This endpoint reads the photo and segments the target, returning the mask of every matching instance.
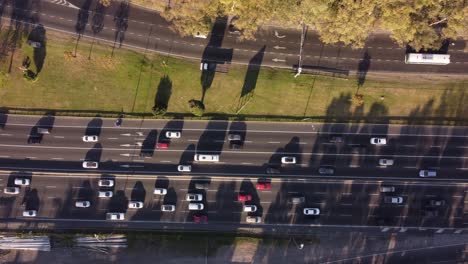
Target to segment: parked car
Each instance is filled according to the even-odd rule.
[[[260,182],[256,184],[256,189],[259,190],[270,190],[271,186],[271,184],[269,183],[264,182]]]
[[[96,135],[86,135],[82,137],[83,142],[98,142],[98,136]]]
[[[232,133],[228,135],[228,141],[240,141],[242,140],[242,136],[239,134]]]
[[[94,161],[84,161],[82,164],[83,168],[86,168],[97,169],[99,165],[99,163]]]
[[[238,194],[238,201],[247,202],[245,201],[250,201],[252,200],[252,196],[248,194]]]
[[[179,139],[181,136],[181,132],[171,131],[167,131],[165,135],[167,139],[168,138],[175,139]]]
[[[171,212],[175,211],[175,205],[172,205],[166,204],[161,206],[161,211],[166,212]]]
[[[247,216],[246,218],[246,222],[249,223],[261,223],[262,221],[261,217],[259,216]]]
[[[386,138],[380,137],[373,137],[370,139],[370,143],[373,145],[386,145],[387,142]]]
[[[189,201],[202,201],[203,197],[203,195],[201,194],[197,194],[189,193],[187,194],[186,195],[186,200]]]
[[[394,164],[394,160],[392,159],[379,159],[379,165],[382,166],[390,166]]]
[[[154,194],[159,195],[166,195],[167,193],[167,189],[165,188],[155,188],[154,190]]]
[[[111,198],[113,196],[113,192],[111,191],[98,191],[98,197],[101,198]]]
[[[304,208],[303,211],[304,215],[320,215],[320,209],[318,208]]]
[[[296,164],[296,158],[291,156],[285,156],[281,158],[281,163],[284,164]]]
[[[178,165],[178,167],[177,167],[179,172],[191,172],[192,167],[190,166],[192,165]]]
[[[143,208],[144,203],[140,201],[130,201],[128,204],[128,208],[131,209],[139,209]]]
[[[437,176],[437,172],[434,170],[420,170],[419,172],[419,176],[422,177],[435,177]]]
[[[114,180],[110,179],[102,179],[98,181],[98,186],[103,187],[113,187],[114,185]]]
[[[209,188],[209,183],[195,183],[195,189],[204,190],[210,189]]]
[[[256,212],[257,210],[257,206],[253,205],[244,205],[243,208],[243,212]]]
[[[4,193],[7,194],[18,194],[20,192],[20,188],[18,187],[5,187],[4,189]]]
[[[24,216],[22,217],[36,217],[37,215],[37,211],[35,210],[25,210],[22,215]]]
[[[393,186],[381,186],[380,188],[380,192],[386,193],[395,192],[395,187]]]
[[[438,200],[433,199],[429,200],[427,204],[428,204],[428,206],[434,207],[438,207],[443,206],[447,203],[446,202],[445,200]]]
[[[333,167],[327,166],[320,166],[318,172],[320,173],[318,174],[325,175],[333,175],[335,173],[335,169]]]
[[[75,203],[75,207],[82,208],[86,208],[90,207],[91,203],[90,201],[76,201]]]
[[[156,145],[156,149],[168,149],[169,147],[169,143],[168,143],[162,142],[164,143],[157,143]]]
[[[294,196],[296,197],[291,197],[289,198],[289,202],[293,204],[301,204],[305,202],[305,197],[303,196]]]
[[[30,184],[30,179],[24,178],[15,178],[14,183],[15,185],[22,186],[29,186]]]
[[[402,204],[403,202],[403,198],[398,196],[388,196],[384,197],[384,199],[385,204],[386,203],[393,204]]]
[[[206,223],[207,221],[207,216],[205,215],[193,215],[193,221],[197,223]]]
[[[124,213],[107,213],[106,215],[106,219],[108,220],[112,220],[112,221],[116,220],[119,221],[124,220]]]
[[[204,204],[202,203],[189,203],[189,205],[188,209],[191,210],[203,210],[204,208]]]

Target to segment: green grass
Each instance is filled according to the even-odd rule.
[[[79,42],[77,57],[72,56],[75,45],[75,38],[48,32],[44,66],[36,82],[25,81],[19,68],[25,56],[33,57],[33,49],[24,43],[14,52],[12,72],[7,75],[0,75],[0,107],[10,108],[45,109],[76,111],[88,111],[94,113],[116,112],[137,113],[150,115],[160,81],[166,77],[164,85],[167,90],[168,78],[171,85],[168,107],[168,113],[190,114],[187,101],[191,99],[201,100],[202,92],[198,62],[164,57],[150,53],[145,54],[125,49],[117,49],[111,58],[111,47],[100,43],[94,45],[91,60],[88,59],[91,41],[83,39]],[[417,79],[410,81],[404,77],[397,77],[393,80],[368,78],[358,92],[363,94],[364,105],[358,106],[351,97],[357,90],[356,78],[342,79],[304,75],[296,79],[290,71],[262,68],[252,95],[239,113],[245,117],[325,117],[361,118],[382,117],[397,118],[401,117],[468,118],[468,93],[468,79],[428,81]],[[240,107],[240,96],[246,73],[246,67],[232,65],[228,74],[217,73],[210,88],[206,92],[205,100],[206,114],[236,115]],[[7,72],[11,53],[1,61],[0,70]],[[35,65],[30,68],[35,71]]]

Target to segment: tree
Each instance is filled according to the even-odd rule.
[[[204,115],[205,107],[203,103],[201,101],[192,99],[187,103],[189,103],[189,107],[192,114],[196,116],[200,117]]]
[[[154,116],[161,116],[166,114],[167,110],[167,106],[157,105],[156,105],[152,108],[152,112]]]

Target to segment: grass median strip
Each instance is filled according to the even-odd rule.
[[[46,109],[105,113],[106,112],[128,112],[150,114],[157,98],[163,98],[167,103],[169,113],[190,114],[188,101],[192,99],[200,100],[204,98],[206,113],[218,114],[254,116],[325,117],[401,117],[468,118],[468,79],[458,78],[452,81],[448,79],[435,80],[411,79],[399,76],[380,78],[369,76],[364,80],[358,80],[353,77],[343,79],[306,75],[294,78],[291,71],[266,68],[261,68],[257,74],[251,74],[245,66],[231,65],[229,73],[216,73],[203,97],[201,73],[198,62],[166,57],[147,52],[145,55],[131,50],[116,49],[112,57],[112,46],[96,42],[91,50],[91,41],[83,38],[79,41],[75,58],[74,51],[77,40],[73,37],[48,31],[42,62],[37,60],[37,51],[23,40],[14,53],[9,52],[1,62],[0,68],[2,72],[0,85],[1,107],[9,109]],[[37,80],[31,81],[24,80],[23,71],[19,68],[28,56],[32,62],[30,69],[35,72],[40,68]],[[8,41],[4,33],[1,41]],[[11,62],[11,72],[7,74]]]

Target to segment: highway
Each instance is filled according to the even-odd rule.
[[[122,173],[180,175],[176,168],[179,164],[192,165],[192,175],[260,176],[325,177],[317,172],[320,167],[333,167],[336,173],[332,177],[338,179],[391,179],[427,181],[451,181],[466,182],[468,167],[468,138],[466,127],[386,125],[368,124],[361,125],[335,124],[287,123],[163,120],[124,120],[121,127],[114,127],[114,119],[17,116],[13,115],[1,115],[0,120],[3,128],[0,134],[0,168],[7,170],[31,170],[36,171]],[[194,161],[194,154],[219,154],[219,162],[215,163]],[[40,144],[28,143],[28,138],[36,135],[39,127],[50,129],[50,134],[41,135]],[[241,149],[231,149],[227,138],[229,134],[241,135]],[[422,178],[418,176],[421,169],[437,170],[438,177]],[[382,146],[370,145],[371,137],[384,137],[389,142]],[[99,162],[99,169],[84,169],[81,164],[86,160]],[[97,135],[100,139],[96,143],[83,142],[83,135]],[[178,139],[165,138],[166,131],[180,131],[182,136]],[[280,159],[285,156],[296,157],[296,164],[282,164]],[[383,158],[395,160],[393,166],[380,166],[378,160]],[[168,149],[155,149],[156,143],[168,143]],[[267,167],[277,168],[280,174],[267,174]],[[331,137],[342,136],[343,142],[339,143],[330,142]]]
[[[117,47],[121,45],[142,50],[150,50],[169,55],[198,60],[223,62],[231,62],[237,64],[250,64],[290,69],[298,63],[300,40],[300,31],[296,29],[287,29],[265,26],[258,31],[256,40],[240,41],[238,35],[232,34],[225,30],[225,26],[215,29],[209,34],[207,39],[188,37],[181,37],[170,28],[170,24],[157,13],[134,6],[130,6],[124,29],[117,29],[114,18],[119,9],[117,5],[113,5],[106,9],[102,29],[99,33],[93,35],[92,26],[92,21],[94,6],[90,6],[88,16],[81,15],[82,24],[86,25],[82,33],[83,37],[93,38],[114,45],[117,33],[122,42],[115,43]],[[448,48],[452,63],[444,66],[418,65],[408,65],[404,63],[405,49],[397,46],[386,34],[377,34],[370,36],[364,48],[356,49],[341,45],[325,45],[321,43],[317,34],[309,29],[304,46],[304,67],[330,73],[352,74],[358,71],[383,72],[406,72],[410,73],[427,72],[446,74],[467,74],[468,54],[465,50],[466,40],[454,40]],[[39,4],[26,1],[16,1],[15,9],[9,4],[2,3],[2,17],[6,20],[14,19],[28,23],[43,24],[46,29],[60,32],[75,35],[79,8],[84,6],[85,0],[70,0],[71,5],[66,6],[67,1],[43,1]],[[80,14],[88,14],[82,10]]]
[[[88,222],[96,220],[103,224],[107,212],[125,213],[125,223],[134,222],[135,227],[147,225],[155,227],[159,224],[195,224],[192,216],[199,213],[208,217],[207,226],[224,227],[247,227],[246,220],[247,215],[262,217],[262,225],[278,227],[295,225],[295,227],[316,226],[350,228],[358,226],[368,227],[379,226],[449,228],[466,228],[468,224],[466,215],[467,184],[451,184],[384,181],[334,181],[318,180],[308,181],[292,179],[271,179],[271,190],[256,190],[255,185],[259,179],[255,178],[194,177],[140,176],[103,176],[91,174],[33,174],[23,172],[1,173],[0,180],[0,187],[11,186],[15,178],[24,177],[31,179],[31,186],[21,188],[20,194],[15,195],[2,193],[0,199],[0,223],[7,223],[17,221],[48,221],[52,223],[68,222],[77,228],[92,225]],[[188,202],[185,197],[187,193],[198,193],[203,195],[202,203],[206,207],[201,211],[188,211]],[[438,217],[425,217],[428,201],[434,199],[442,199],[446,201],[446,205],[434,208],[440,213]],[[236,200],[239,193],[252,195],[252,200],[244,203],[258,206],[257,211],[252,213],[242,212],[243,202]],[[384,203],[383,196],[394,195],[403,197],[403,203],[398,205]],[[98,179],[115,179],[115,187],[98,187]],[[304,216],[303,208],[318,208],[322,211],[319,216]],[[97,190],[111,190],[114,194],[112,198],[97,198]],[[131,209],[127,207],[129,201],[144,201],[144,207],[140,209]],[[22,217],[23,210],[37,210],[37,215],[34,219]],[[162,212],[160,207],[164,204],[176,205],[176,212]],[[75,201],[91,201],[90,208],[75,208]],[[395,193],[381,193],[379,186],[395,186]],[[168,189],[167,194],[163,196],[152,194],[155,187]],[[305,202],[292,205],[289,198],[305,196]],[[195,183],[209,183],[207,190],[195,190]]]

